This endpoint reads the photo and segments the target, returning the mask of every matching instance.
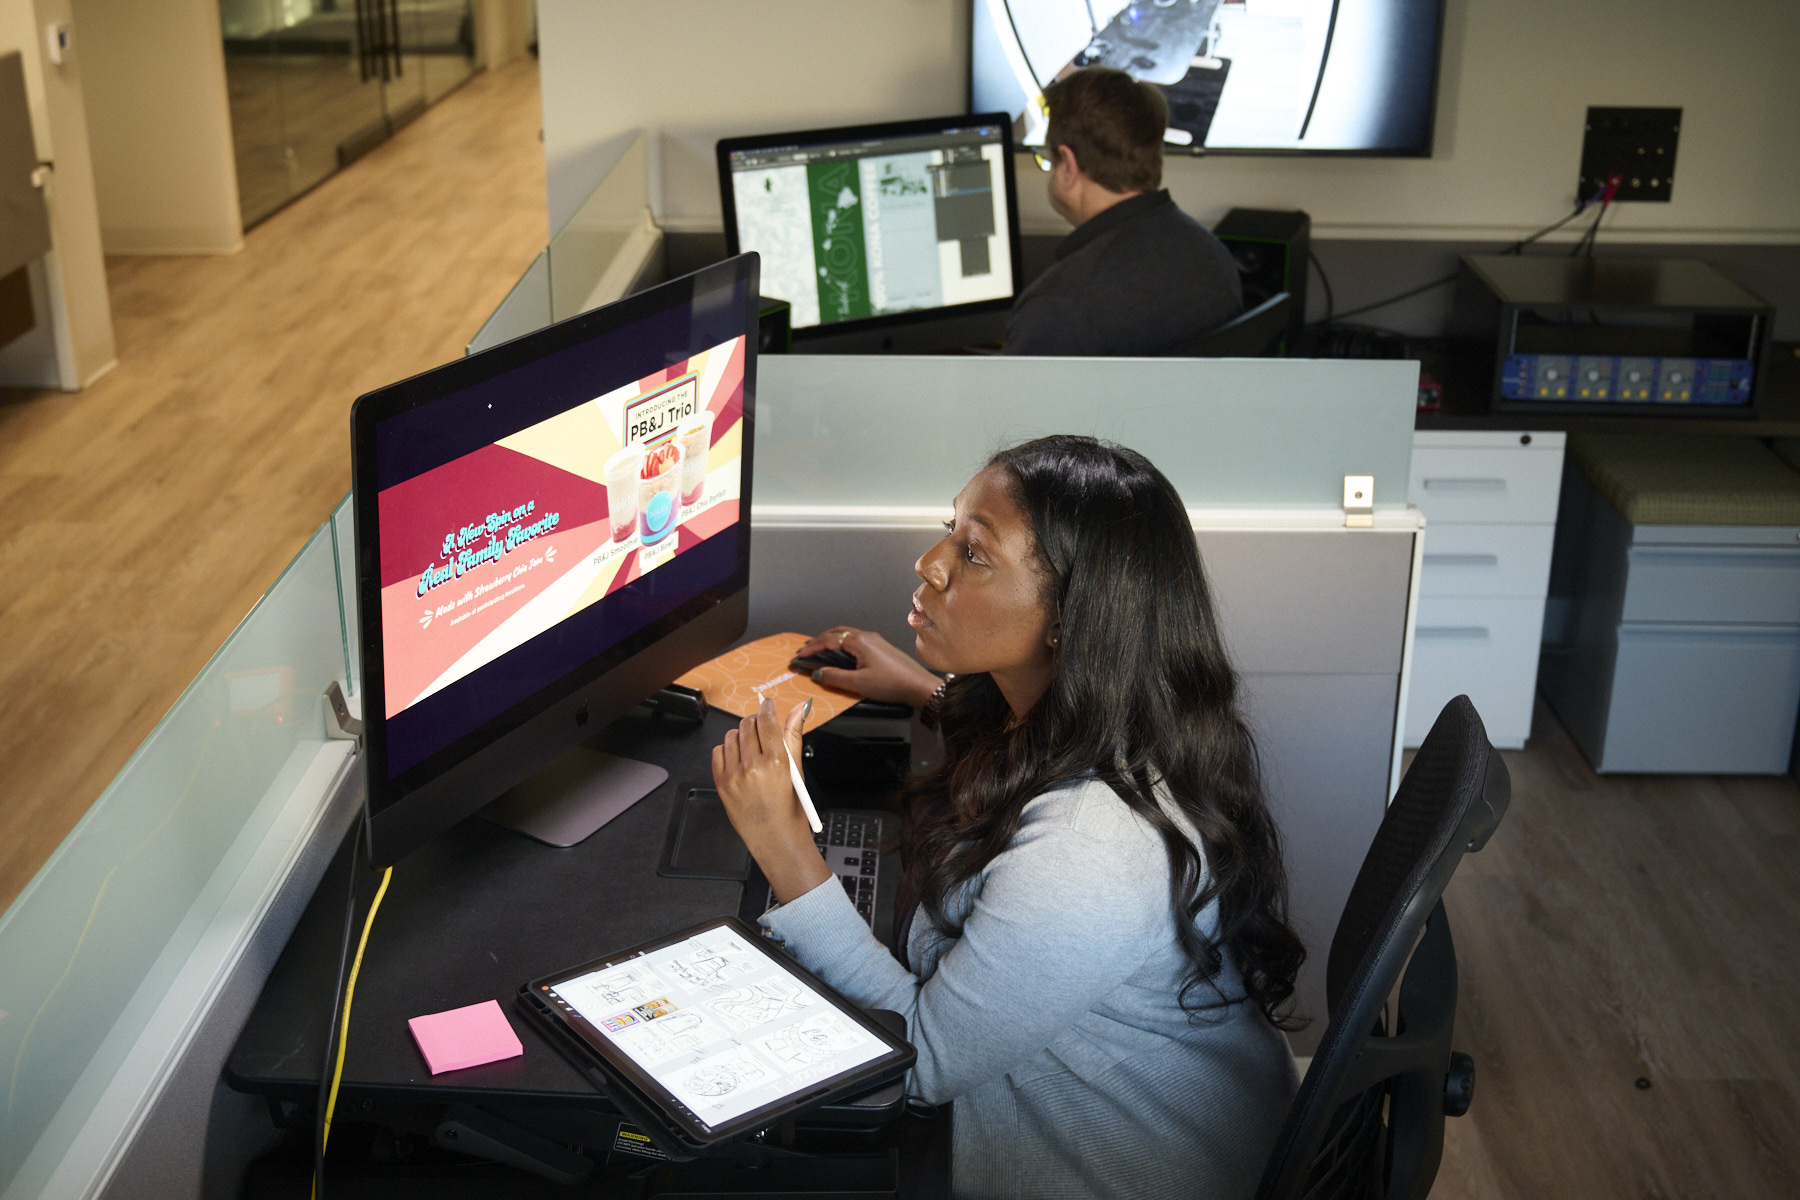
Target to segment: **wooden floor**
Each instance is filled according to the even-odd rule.
[[[378,150],[251,232],[245,251],[230,258],[122,259],[110,262],[120,367],[82,395],[12,395],[0,403],[0,645],[0,907],[13,897],[347,488],[347,410],[358,393],[454,357],[545,241],[545,198],[535,69],[524,63],[474,80]],[[1450,1126],[1436,1195],[1454,1199],[1800,1197],[1800,790],[1789,779],[1597,778],[1554,721],[1542,712],[1529,750],[1510,754],[1513,806],[1487,850],[1466,860],[1448,895],[1463,979],[1457,1043],[1478,1061],[1474,1111]]]
[[[1592,1200],[1711,1197],[1751,1200],[1800,1197],[1800,788],[1789,778],[1598,777],[1541,702],[1529,748],[1505,754],[1513,784],[1511,808],[1487,849],[1465,858],[1446,895],[1461,973],[1456,1041],[1477,1063],[1472,1113],[1450,1123],[1435,1197],[1477,1200],[1555,1196]]]
[[[118,258],[107,261],[120,365],[82,394],[0,392],[0,664],[0,910],[12,900],[259,596],[348,489],[348,414],[356,395],[456,357],[547,240],[545,181],[536,62],[527,60],[478,76],[370,154],[252,230],[241,253],[223,257]]]

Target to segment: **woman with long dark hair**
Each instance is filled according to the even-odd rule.
[[[860,1005],[902,1012],[919,1056],[908,1087],[929,1103],[954,1102],[954,1182],[958,1196],[1250,1197],[1297,1084],[1279,1025],[1304,950],[1287,924],[1280,850],[1186,510],[1171,483],[1140,454],[1084,437],[1057,435],[1000,452],[959,494],[945,538],[921,558],[909,622],[922,666],[875,634],[839,626],[807,647],[839,646],[856,657],[856,670],[823,672],[819,681],[877,699],[910,702],[938,719],[946,751],[942,767],[910,782],[903,920],[893,956],[873,937],[815,848],[785,766],[800,744],[797,712],[780,723],[768,703],[714,750],[714,778],[732,820],[782,902],[763,921],[801,962]]]

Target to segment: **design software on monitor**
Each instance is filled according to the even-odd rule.
[[[1002,120],[959,119],[940,128],[918,130],[917,124],[727,140],[718,147],[731,252],[755,251],[762,256],[762,294],[789,302],[794,330],[907,313],[1013,299],[1015,283],[1008,128]]]

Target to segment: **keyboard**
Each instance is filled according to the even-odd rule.
[[[820,815],[824,829],[813,837],[828,865],[864,920],[874,929],[879,872],[879,857],[885,823],[883,817],[828,811]],[[778,905],[772,888],[767,888],[764,914]]]

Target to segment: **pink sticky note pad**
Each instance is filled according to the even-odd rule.
[[[523,1053],[522,1045],[496,1001],[489,1000],[482,1003],[410,1019],[409,1027],[433,1075],[519,1056]]]

